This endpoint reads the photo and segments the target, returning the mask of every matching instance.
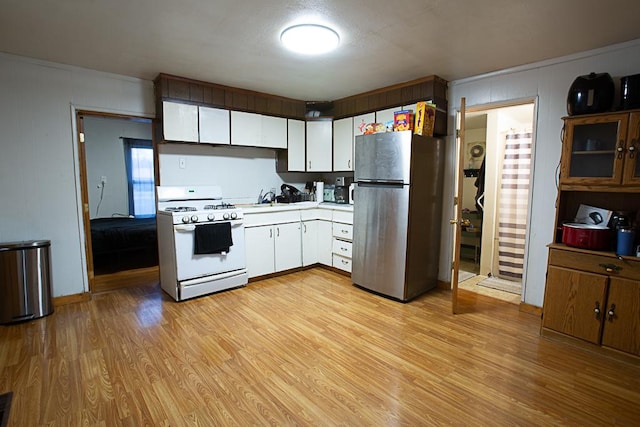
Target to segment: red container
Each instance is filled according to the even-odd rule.
[[[596,225],[572,223],[563,224],[562,242],[566,245],[581,248],[595,250],[606,250],[611,248],[611,239],[612,237],[611,230],[607,227]]]

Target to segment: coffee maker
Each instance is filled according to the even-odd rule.
[[[347,177],[337,177],[335,182],[334,195],[335,203],[346,204],[350,204],[350,193],[349,188],[354,179]]]

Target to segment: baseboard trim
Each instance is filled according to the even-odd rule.
[[[330,266],[323,264],[317,263],[306,266],[298,267],[291,269],[259,276],[249,278],[248,281],[249,283],[286,275],[293,273],[310,269],[315,268],[321,268],[349,277],[352,275],[349,272]]]
[[[442,281],[438,280],[437,283],[437,287],[438,289],[447,290],[451,290],[451,283],[446,281]]]
[[[519,307],[519,311],[522,312],[534,315],[541,317],[542,315],[542,307],[540,307],[522,302],[520,302]]]
[[[57,307],[65,305],[86,302],[91,300],[91,294],[87,292],[83,292],[85,293],[74,294],[57,297],[53,297],[53,303],[54,307]]]

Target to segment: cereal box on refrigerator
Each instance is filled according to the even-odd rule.
[[[436,105],[432,103],[422,101],[424,102],[418,102],[416,106],[415,122],[414,127],[414,134],[426,136],[433,136],[436,109]]]
[[[402,131],[409,130],[413,129],[413,110],[402,110],[400,111],[394,112],[394,131]]]

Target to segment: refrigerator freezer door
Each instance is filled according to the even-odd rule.
[[[405,300],[405,273],[407,246],[409,191],[409,185],[390,185],[358,183],[355,190],[354,228],[353,247],[352,280],[355,284],[378,293],[400,300]]]
[[[412,131],[403,132],[394,132],[357,136],[355,144],[355,165],[354,180],[360,182],[370,182],[374,181],[381,182],[409,183],[410,178],[411,145]]]

